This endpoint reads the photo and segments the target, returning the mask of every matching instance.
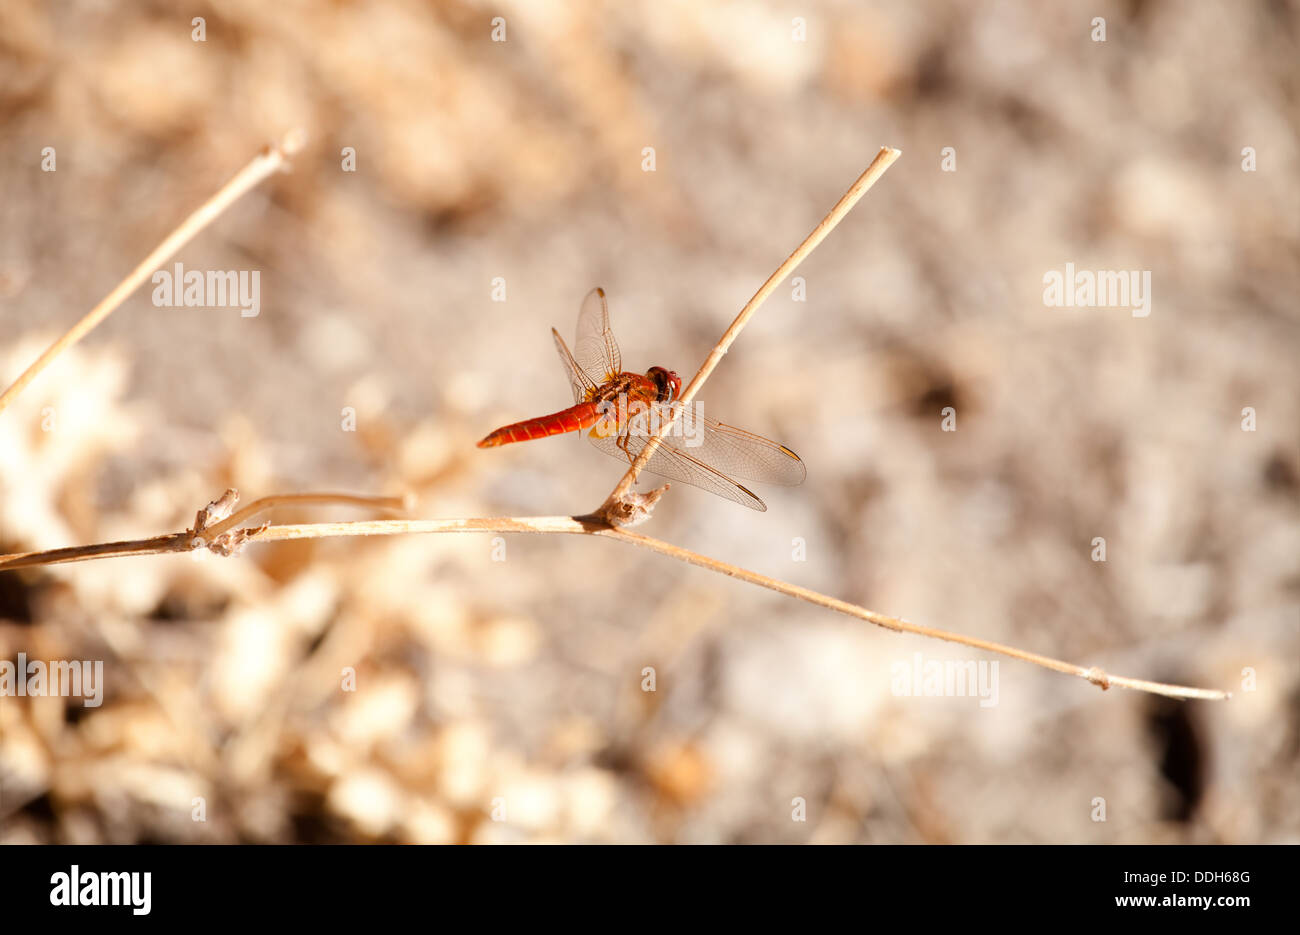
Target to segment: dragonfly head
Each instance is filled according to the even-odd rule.
[[[680,377],[674,372],[658,366],[650,368],[645,375],[653,381],[658,391],[656,402],[663,403],[672,402],[680,394],[681,386]]]

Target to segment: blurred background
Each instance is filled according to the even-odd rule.
[[[233,560],[198,554],[125,558],[0,573],[0,658],[103,660],[104,699],[0,697],[0,841],[23,842],[1297,842],[1300,834],[1300,310],[1300,5],[1294,2],[606,2],[9,2],[0,10],[0,383],[7,384],[264,145],[301,126],[306,149],[176,255],[188,270],[260,270],[261,309],[155,307],[147,285],[0,415],[0,553],[52,548],[178,531],[229,485],[247,500],[282,492],[415,493],[417,517],[575,514],[597,507],[621,474],[617,464],[574,436],[484,451],[473,443],[498,425],[566,407],[571,398],[547,329],[571,336],[582,295],[603,285],[628,370],[663,364],[689,377],[745,301],[886,144],[904,156],[808,261],[756,316],[700,395],[709,414],[784,442],[808,463],[802,488],[761,488],[766,514],[675,484],[642,532],[881,612],[1123,674],[1234,690],[1230,703],[1167,703],[1001,659],[997,702],[900,694],[896,676],[918,664],[992,658],[879,629],[651,553],[585,537],[410,536],[255,545]],[[1150,313],[1044,305],[1044,274],[1077,269],[1151,271]],[[278,510],[276,522],[367,518],[365,510]]]

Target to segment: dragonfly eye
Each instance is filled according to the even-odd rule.
[[[680,394],[680,379],[676,373],[660,367],[653,367],[647,372],[647,376],[653,380],[657,389],[657,401],[663,403],[670,403]]]

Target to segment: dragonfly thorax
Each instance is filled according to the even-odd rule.
[[[588,392],[588,396],[591,401],[596,403],[617,401],[620,397],[644,399],[655,391],[655,387],[647,385],[647,378],[638,373],[623,372],[609,378],[603,383]]]

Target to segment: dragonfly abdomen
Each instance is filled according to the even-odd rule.
[[[595,403],[589,402],[576,405],[559,412],[507,425],[494,431],[477,443],[477,447],[484,448],[537,439],[581,430],[595,425],[600,419]]]

